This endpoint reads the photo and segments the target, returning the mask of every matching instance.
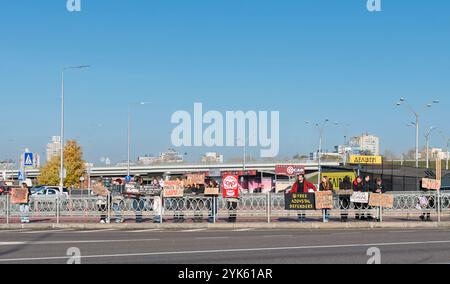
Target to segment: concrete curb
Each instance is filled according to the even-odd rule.
[[[367,223],[326,223],[311,222],[309,223],[236,223],[232,224],[228,223],[209,224],[203,223],[202,224],[194,223],[175,224],[171,223],[155,224],[137,224],[133,223],[121,224],[77,224],[73,223],[59,224],[4,224],[0,225],[0,230],[14,230],[21,229],[42,230],[63,229],[86,230],[98,230],[105,229],[128,230],[163,229],[175,230],[206,229],[287,229],[310,230],[350,229],[415,229],[450,228],[450,222],[443,222],[439,223],[435,222],[426,223],[422,222],[411,222]]]

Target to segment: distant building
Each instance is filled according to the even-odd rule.
[[[431,150],[431,158],[434,159],[438,158],[439,159],[444,160],[450,157],[449,152],[443,151],[443,149],[439,148],[434,148],[432,149]]]
[[[141,165],[150,165],[155,164],[161,162],[161,157],[153,156],[145,155],[147,156],[144,156],[138,157],[138,164]]]
[[[216,152],[206,152],[202,157],[201,163],[223,163],[224,161],[224,156],[219,154]]]
[[[160,163],[183,163],[184,161],[183,155],[173,149],[169,149],[169,150],[160,154],[160,156],[147,155],[138,157],[137,163],[140,165],[150,165]]]
[[[61,147],[61,137],[59,136],[53,136],[51,142],[47,144],[46,155],[46,161],[49,162],[53,157],[58,156],[60,155]]]
[[[379,156],[380,154],[380,141],[379,137],[373,135],[365,134],[360,135],[362,136],[357,136],[352,138],[350,141],[351,153],[356,154],[368,153],[371,155]]]

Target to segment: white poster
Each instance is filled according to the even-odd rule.
[[[354,203],[359,203],[368,204],[369,202],[369,193],[365,192],[354,192],[349,200]]]

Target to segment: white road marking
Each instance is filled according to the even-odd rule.
[[[131,233],[138,233],[153,232],[158,232],[163,230],[161,229],[148,229],[144,230],[136,230],[126,231],[124,232]]]
[[[192,229],[188,230],[183,230],[180,232],[196,232],[205,231],[208,229]]]
[[[232,230],[235,232],[243,232],[256,230],[253,228],[246,228],[244,229],[240,229]]]
[[[261,237],[265,238],[283,238],[296,237],[293,235],[265,235]]]
[[[141,242],[160,241],[160,239],[132,239],[130,240],[89,240],[79,241],[75,240],[71,241],[34,241],[12,242],[0,242],[0,246],[26,245],[48,245],[69,244],[79,244],[100,243],[119,243],[124,242],[128,243],[135,242]]]
[[[20,233],[27,234],[40,234],[47,233],[64,232],[73,231],[73,229],[62,229],[58,230],[48,230],[32,231],[26,231]]]
[[[0,246],[9,246],[18,245],[22,245],[26,243],[24,242],[0,242]]]
[[[98,230],[91,230],[79,231],[75,231],[75,233],[93,233],[104,232],[111,231],[115,231],[118,229],[102,229]]]
[[[255,252],[266,251],[280,251],[299,250],[322,249],[350,248],[355,247],[372,247],[395,246],[421,245],[444,244],[450,244],[450,239],[445,241],[432,241],[388,243],[357,244],[339,245],[324,245],[310,246],[288,247],[255,248],[241,249],[206,250],[200,251],[184,251],[162,252],[136,253],[123,254],[97,255],[84,255],[80,257],[83,259],[115,258],[132,257],[159,256],[168,255],[181,255],[200,254],[223,253]],[[53,260],[64,260],[70,258],[67,256],[63,256],[59,257],[45,257],[23,258],[0,259],[0,262],[25,262],[46,260],[44,261]]]
[[[198,237],[194,239],[201,240],[211,240],[224,239],[228,239],[231,237]]]

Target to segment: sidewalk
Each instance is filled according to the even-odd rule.
[[[290,223],[226,223],[209,224],[205,223],[193,223],[175,224],[171,223],[157,224],[148,223],[144,224],[129,223],[121,224],[78,224],[74,223],[56,224],[4,224],[0,225],[0,230],[23,229],[41,230],[54,229],[94,230],[107,229],[125,230],[160,229],[174,230],[207,229],[288,229],[311,230],[338,229],[428,229],[435,228],[450,229],[450,222],[431,222],[427,223],[423,222],[394,222],[378,223],[374,222],[334,223],[328,223],[326,224],[317,222],[295,223]]]

